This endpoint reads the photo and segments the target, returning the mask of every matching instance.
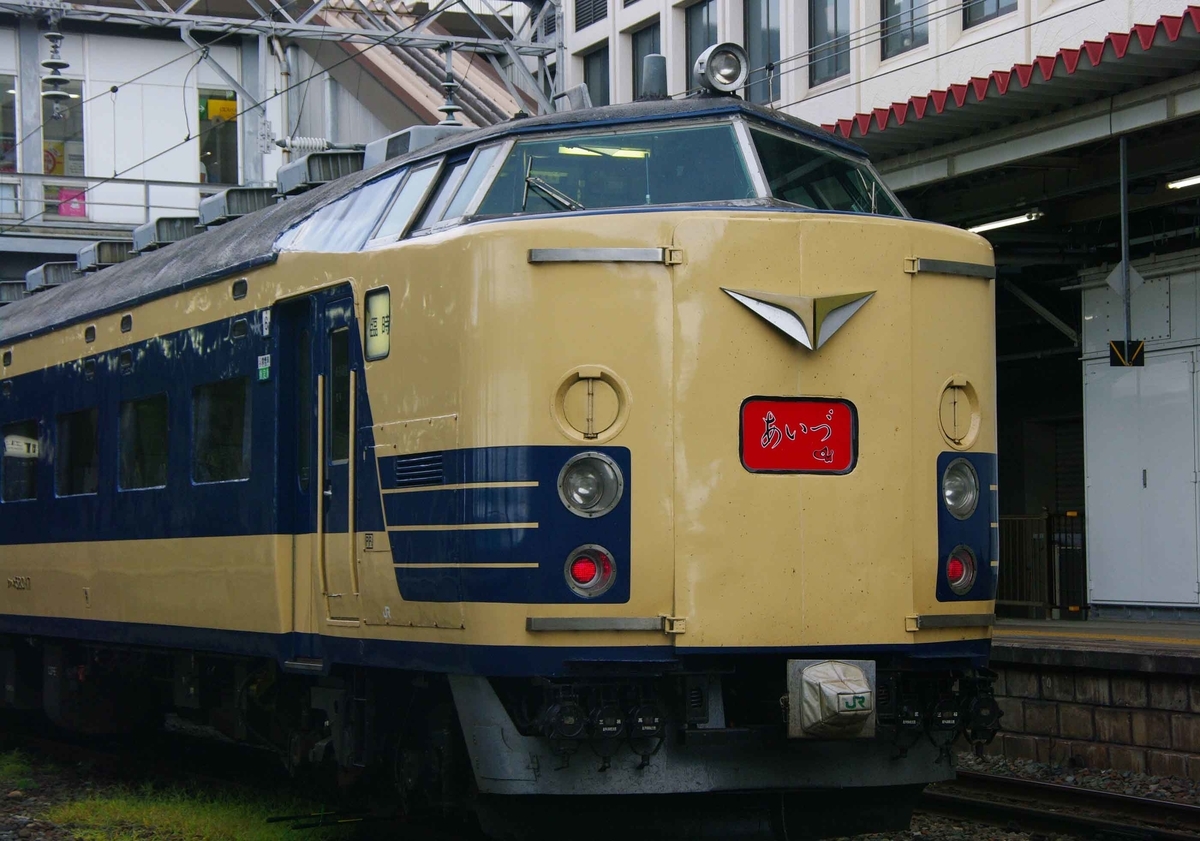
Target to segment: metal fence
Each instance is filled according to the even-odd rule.
[[[1000,566],[997,595],[997,613],[1017,616],[1073,618],[1082,619],[1086,613],[1086,556],[1084,518],[1075,511],[1064,514],[1000,516]]]

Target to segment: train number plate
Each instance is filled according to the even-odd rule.
[[[740,453],[743,466],[750,472],[789,473],[845,474],[853,470],[857,461],[857,409],[847,400],[824,398],[799,398],[754,396],[746,399],[741,406],[740,425]]]

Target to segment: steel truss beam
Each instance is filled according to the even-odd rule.
[[[172,28],[208,33],[273,36],[305,40],[328,40],[367,44],[386,43],[391,46],[436,49],[447,48],[502,57],[514,56],[543,57],[554,54],[555,45],[511,38],[461,36],[430,32],[419,25],[411,28],[392,10],[390,4],[357,0],[320,0],[281,4],[271,0],[269,13],[253,0],[245,0],[248,17],[230,17],[192,13],[196,0],[186,0],[175,9],[159,0],[160,10],[141,0],[135,0],[136,7],[67,3],[56,0],[0,0],[0,12],[21,16],[56,15],[62,19],[143,27]],[[324,11],[353,15],[357,26],[327,26],[312,22]],[[436,11],[439,15],[455,5],[467,6],[460,0],[438,3]]]

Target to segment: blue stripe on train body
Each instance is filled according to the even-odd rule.
[[[0,402],[0,424],[27,419],[40,420],[37,500],[0,503],[0,545],[261,535],[313,531],[316,501],[315,483],[303,494],[291,487],[293,430],[279,421],[289,416],[280,394],[294,381],[283,367],[294,363],[283,318],[270,338],[262,335],[260,312],[250,312],[12,378],[11,393]],[[570,446],[519,446],[468,449],[379,460],[385,489],[397,488],[397,473],[416,463],[416,480],[448,485],[493,482],[537,482],[537,487],[440,489],[428,484],[385,496],[387,512],[381,511],[367,378],[358,377],[357,528],[363,531],[382,531],[388,526],[445,526],[445,531],[390,531],[395,563],[469,565],[450,568],[396,568],[397,583],[406,601],[582,602],[565,584],[564,569],[568,553],[584,543],[600,544],[611,552],[619,570],[613,587],[593,602],[616,603],[629,601],[631,571],[631,462],[629,449]],[[197,385],[246,376],[250,395],[250,471],[247,479],[206,484],[192,482],[192,391]],[[168,396],[168,469],[165,487],[117,490],[119,403],[158,394]],[[595,448],[615,459],[625,476],[625,493],[615,510],[591,520],[571,514],[558,497],[557,478],[563,464],[575,453]],[[98,408],[98,492],[58,498],[54,484],[57,415],[89,408]],[[315,311],[336,307],[349,291],[345,287],[314,295]],[[347,532],[345,505],[330,508],[327,533]],[[351,329],[351,362],[362,371],[362,349],[357,329]],[[266,381],[257,380],[258,357],[268,353],[276,360]],[[328,359],[315,342],[312,372],[327,374]],[[246,335],[232,339],[233,324],[245,319]],[[479,523],[501,528],[463,530],[460,526]],[[307,322],[318,336],[323,322],[311,317]],[[86,374],[83,359],[95,360],[94,373]],[[122,370],[121,355],[127,351],[132,364]],[[506,523],[538,524],[534,527],[504,528]],[[508,566],[485,569],[468,566],[487,563]]]
[[[409,456],[388,456],[378,460],[388,527],[433,526],[445,529],[389,531],[400,594],[407,601],[541,603],[584,602],[565,584],[565,564],[572,550],[584,544],[599,544],[612,554],[618,573],[611,589],[588,602],[621,603],[629,601],[631,576],[636,573],[636,559],[631,556],[632,472],[630,450],[618,447],[555,446],[511,446],[453,450]],[[563,466],[576,452],[601,452],[613,459],[624,474],[624,494],[615,509],[599,518],[584,518],[570,512],[558,496],[558,477]],[[536,482],[536,487],[471,487],[443,490],[437,486],[454,484]],[[405,564],[451,564],[455,567],[409,567]],[[410,476],[437,484],[409,485]],[[501,568],[479,568],[477,564],[501,564]],[[508,527],[504,524],[533,524],[537,527]],[[482,529],[461,529],[473,525],[490,526]],[[515,566],[536,563],[537,568]]]
[[[247,313],[11,378],[11,393],[0,401],[0,423],[38,419],[41,453],[37,468],[37,500],[0,502],[0,545],[271,534],[276,517],[275,460],[276,439],[274,378],[263,383],[256,380],[257,356],[272,352],[272,340],[261,335],[257,313]],[[251,420],[250,469],[248,479],[204,484],[191,482],[192,389],[196,386],[242,375],[248,379]],[[165,393],[168,397],[168,482],[162,487],[118,491],[118,411],[121,402]],[[59,498],[55,492],[56,418],[63,413],[98,408],[98,492]],[[230,338],[234,321],[247,320],[248,333],[240,338]],[[131,365],[122,371],[121,353],[129,351]],[[87,374],[84,360],[95,360],[94,374]]]

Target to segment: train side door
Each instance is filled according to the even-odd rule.
[[[353,399],[359,374],[354,356],[353,327],[353,299],[350,295],[340,296],[336,294],[321,306],[320,331],[321,356],[318,366],[318,467],[320,472],[318,516],[319,520],[318,548],[322,557],[322,583],[329,617],[333,619],[357,619],[359,615],[359,587],[354,548],[355,534],[354,463],[356,407]]]

